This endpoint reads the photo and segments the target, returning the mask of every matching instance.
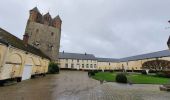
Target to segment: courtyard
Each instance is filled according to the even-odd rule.
[[[75,71],[61,71],[61,73],[60,74],[52,75],[47,75],[46,77],[38,78],[30,80],[27,80],[20,83],[8,86],[2,87],[0,87],[0,100],[169,100],[170,97],[169,92],[164,92],[159,90],[159,85],[136,84],[132,85],[124,84],[120,84],[108,82],[102,84],[98,81],[88,77],[87,72]]]

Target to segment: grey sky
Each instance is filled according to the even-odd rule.
[[[3,0],[0,4],[0,26],[20,38],[21,38],[24,33],[25,28],[28,17],[29,12],[28,11],[37,5],[37,6],[42,13],[47,13],[49,10],[51,14],[54,17],[59,14],[63,20],[62,31],[61,46],[60,51],[71,52],[83,53],[85,52],[95,54],[96,56],[118,58],[140,54],[156,51],[167,49],[166,43],[168,38],[170,34],[170,29],[166,29],[166,27],[170,26],[167,22],[170,18],[170,0],[26,0]]]

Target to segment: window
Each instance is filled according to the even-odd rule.
[[[94,64],[94,68],[96,68],[96,64]]]
[[[76,61],[79,62],[79,60]]]
[[[54,47],[52,44],[48,44],[48,51],[52,51]]]
[[[71,68],[74,68],[74,64],[71,64]]]
[[[36,33],[39,33],[39,29],[36,29]]]
[[[84,64],[82,64],[82,68],[84,68]]]
[[[93,65],[91,63],[90,68],[93,68]]]
[[[68,64],[65,64],[65,68],[68,68]]]
[[[110,67],[110,63],[109,61],[109,65]]]
[[[86,68],[89,68],[89,66],[90,65],[86,64]]]
[[[80,64],[77,64],[77,68],[79,69],[80,68]]]
[[[68,59],[66,59],[66,62],[68,62]]]
[[[51,36],[55,35],[53,34],[55,33],[51,32]]]

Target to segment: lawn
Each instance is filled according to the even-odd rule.
[[[170,83],[170,78],[166,78],[153,76],[149,75],[135,74],[129,74],[128,76],[127,74],[128,81],[129,81],[134,84],[166,84]],[[100,73],[96,73],[95,76],[93,76],[94,79],[99,80],[104,80],[108,82],[115,82],[116,73],[104,72],[98,72]]]

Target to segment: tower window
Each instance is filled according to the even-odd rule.
[[[36,33],[40,32],[39,31],[39,29],[36,29]]]
[[[51,36],[55,35],[53,34],[55,33],[51,32]]]

